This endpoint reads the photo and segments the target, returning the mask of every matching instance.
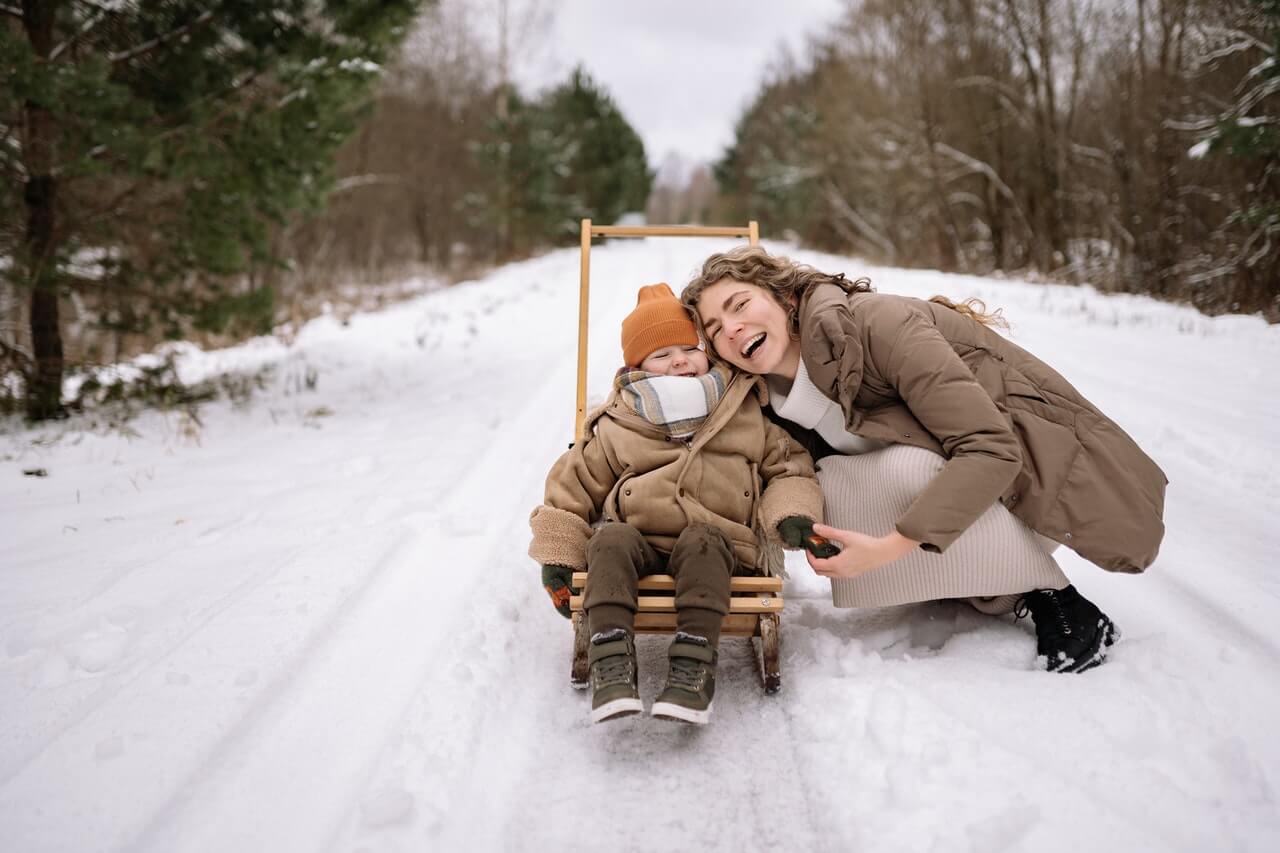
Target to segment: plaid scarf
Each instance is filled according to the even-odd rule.
[[[706,374],[696,377],[665,376],[630,368],[621,368],[615,377],[615,388],[628,405],[644,420],[662,429],[673,438],[684,440],[694,435],[722,398],[731,377],[729,368],[714,365]]]

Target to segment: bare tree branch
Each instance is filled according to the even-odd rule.
[[[383,185],[400,186],[409,191],[410,187],[405,186],[405,177],[398,174],[364,174],[344,177],[336,181],[332,190],[331,194],[347,191],[361,187],[373,185]]]
[[[1271,77],[1252,89],[1237,102],[1235,109],[1238,118],[1243,116],[1259,102],[1270,96],[1280,92],[1280,77]]]
[[[21,9],[9,6],[6,4],[0,4],[0,13],[6,14],[19,20],[23,20],[23,13]]]
[[[939,142],[934,144],[935,151],[964,166],[963,174],[982,174],[1010,204],[1022,225],[1029,231],[1033,229],[1019,203],[1016,194],[990,165],[969,155],[943,143]]]
[[[1003,196],[1012,201],[1016,200],[1016,195],[990,165],[954,148],[942,142],[934,142],[935,151],[965,166],[967,170],[964,174],[981,173],[990,181]]]
[[[828,181],[823,186],[823,192],[829,203],[842,218],[852,225],[867,239],[883,251],[891,261],[896,256],[896,251],[891,241],[877,230],[868,222],[847,202],[834,184]]]
[[[1075,142],[1071,142],[1071,148],[1073,152],[1083,158],[1092,160],[1104,165],[1110,165],[1111,161],[1110,157],[1103,151],[1095,147]]]
[[[1270,253],[1271,249],[1271,235],[1280,232],[1280,216],[1270,216],[1262,224],[1249,238],[1244,245],[1241,251],[1242,256],[1250,252],[1250,247],[1261,238],[1265,242],[1258,250],[1242,260],[1246,266],[1252,266]]]
[[[1032,128],[1032,122],[1027,113],[1028,109],[1021,93],[1008,84],[990,77],[978,75],[965,77],[953,82],[954,86],[958,88],[967,88],[976,87],[989,88],[995,91],[1001,104],[1006,108],[1023,127]]]
[[[1261,50],[1269,55],[1274,53],[1274,46],[1262,41],[1252,34],[1238,29],[1212,26],[1202,28],[1205,35],[1216,35],[1228,39],[1236,40],[1237,44],[1230,46],[1233,51],[1240,46],[1254,47]]]
[[[1270,50],[1256,39],[1249,36],[1248,40],[1236,42],[1208,53],[1199,59],[1199,65],[1206,65],[1228,56],[1232,54],[1248,50],[1252,48],[1261,47],[1270,54]]]
[[[1170,119],[1166,119],[1162,121],[1162,125],[1167,128],[1173,130],[1187,132],[1201,132],[1215,128],[1218,122],[1217,117],[1203,117],[1203,118],[1181,121]]]
[[[2,340],[0,340],[0,355],[6,360],[12,361],[18,364],[19,370],[25,374],[30,374],[34,367],[34,359],[31,354],[25,352],[17,347],[7,344]]]

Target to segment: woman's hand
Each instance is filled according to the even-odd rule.
[[[841,546],[840,554],[822,560],[806,552],[808,563],[818,575],[831,578],[853,578],[876,569],[905,555],[920,544],[916,540],[909,539],[896,531],[881,537],[816,524],[812,527],[815,533]]]

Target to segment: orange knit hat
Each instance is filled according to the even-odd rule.
[[[683,306],[666,283],[657,283],[640,288],[637,297],[637,307],[622,321],[621,340],[626,367],[638,367],[647,356],[657,350],[670,346],[693,346],[699,343],[696,327]]]

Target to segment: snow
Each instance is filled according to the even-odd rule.
[[[1280,330],[1253,316],[1204,317],[1189,309],[1079,288],[869,267],[860,261],[792,250],[821,268],[869,275],[881,291],[980,297],[1013,320],[1012,337],[1056,366],[1153,454],[1171,477],[1162,557],[1144,577],[1110,575],[1059,549],[1064,569],[1125,631],[1107,666],[1078,677],[1039,672],[1030,627],[946,602],[860,613],[833,609],[826,584],[793,560],[782,630],[782,693],[763,696],[744,641],[725,640],[713,721],[700,731],[643,717],[591,726],[586,695],[569,688],[570,626],[551,610],[525,547],[546,469],[569,441],[573,423],[578,256],[571,248],[375,313],[312,321],[288,343],[268,338],[219,352],[175,348],[183,379],[268,370],[267,388],[247,402],[205,404],[196,416],[151,412],[114,431],[81,420],[0,435],[0,833],[7,849],[28,851],[738,849],[911,851],[1270,850],[1280,822],[1276,788],[1280,757],[1279,451]],[[599,400],[620,357],[617,330],[640,285],[664,278],[678,289],[719,241],[661,239],[600,244],[592,252],[590,396]],[[665,640],[641,636],[642,694],[650,700],[659,687]]]
[[[339,68],[348,71],[358,71],[366,73],[376,73],[380,72],[382,67],[379,64],[366,59],[344,59],[339,64]]]

